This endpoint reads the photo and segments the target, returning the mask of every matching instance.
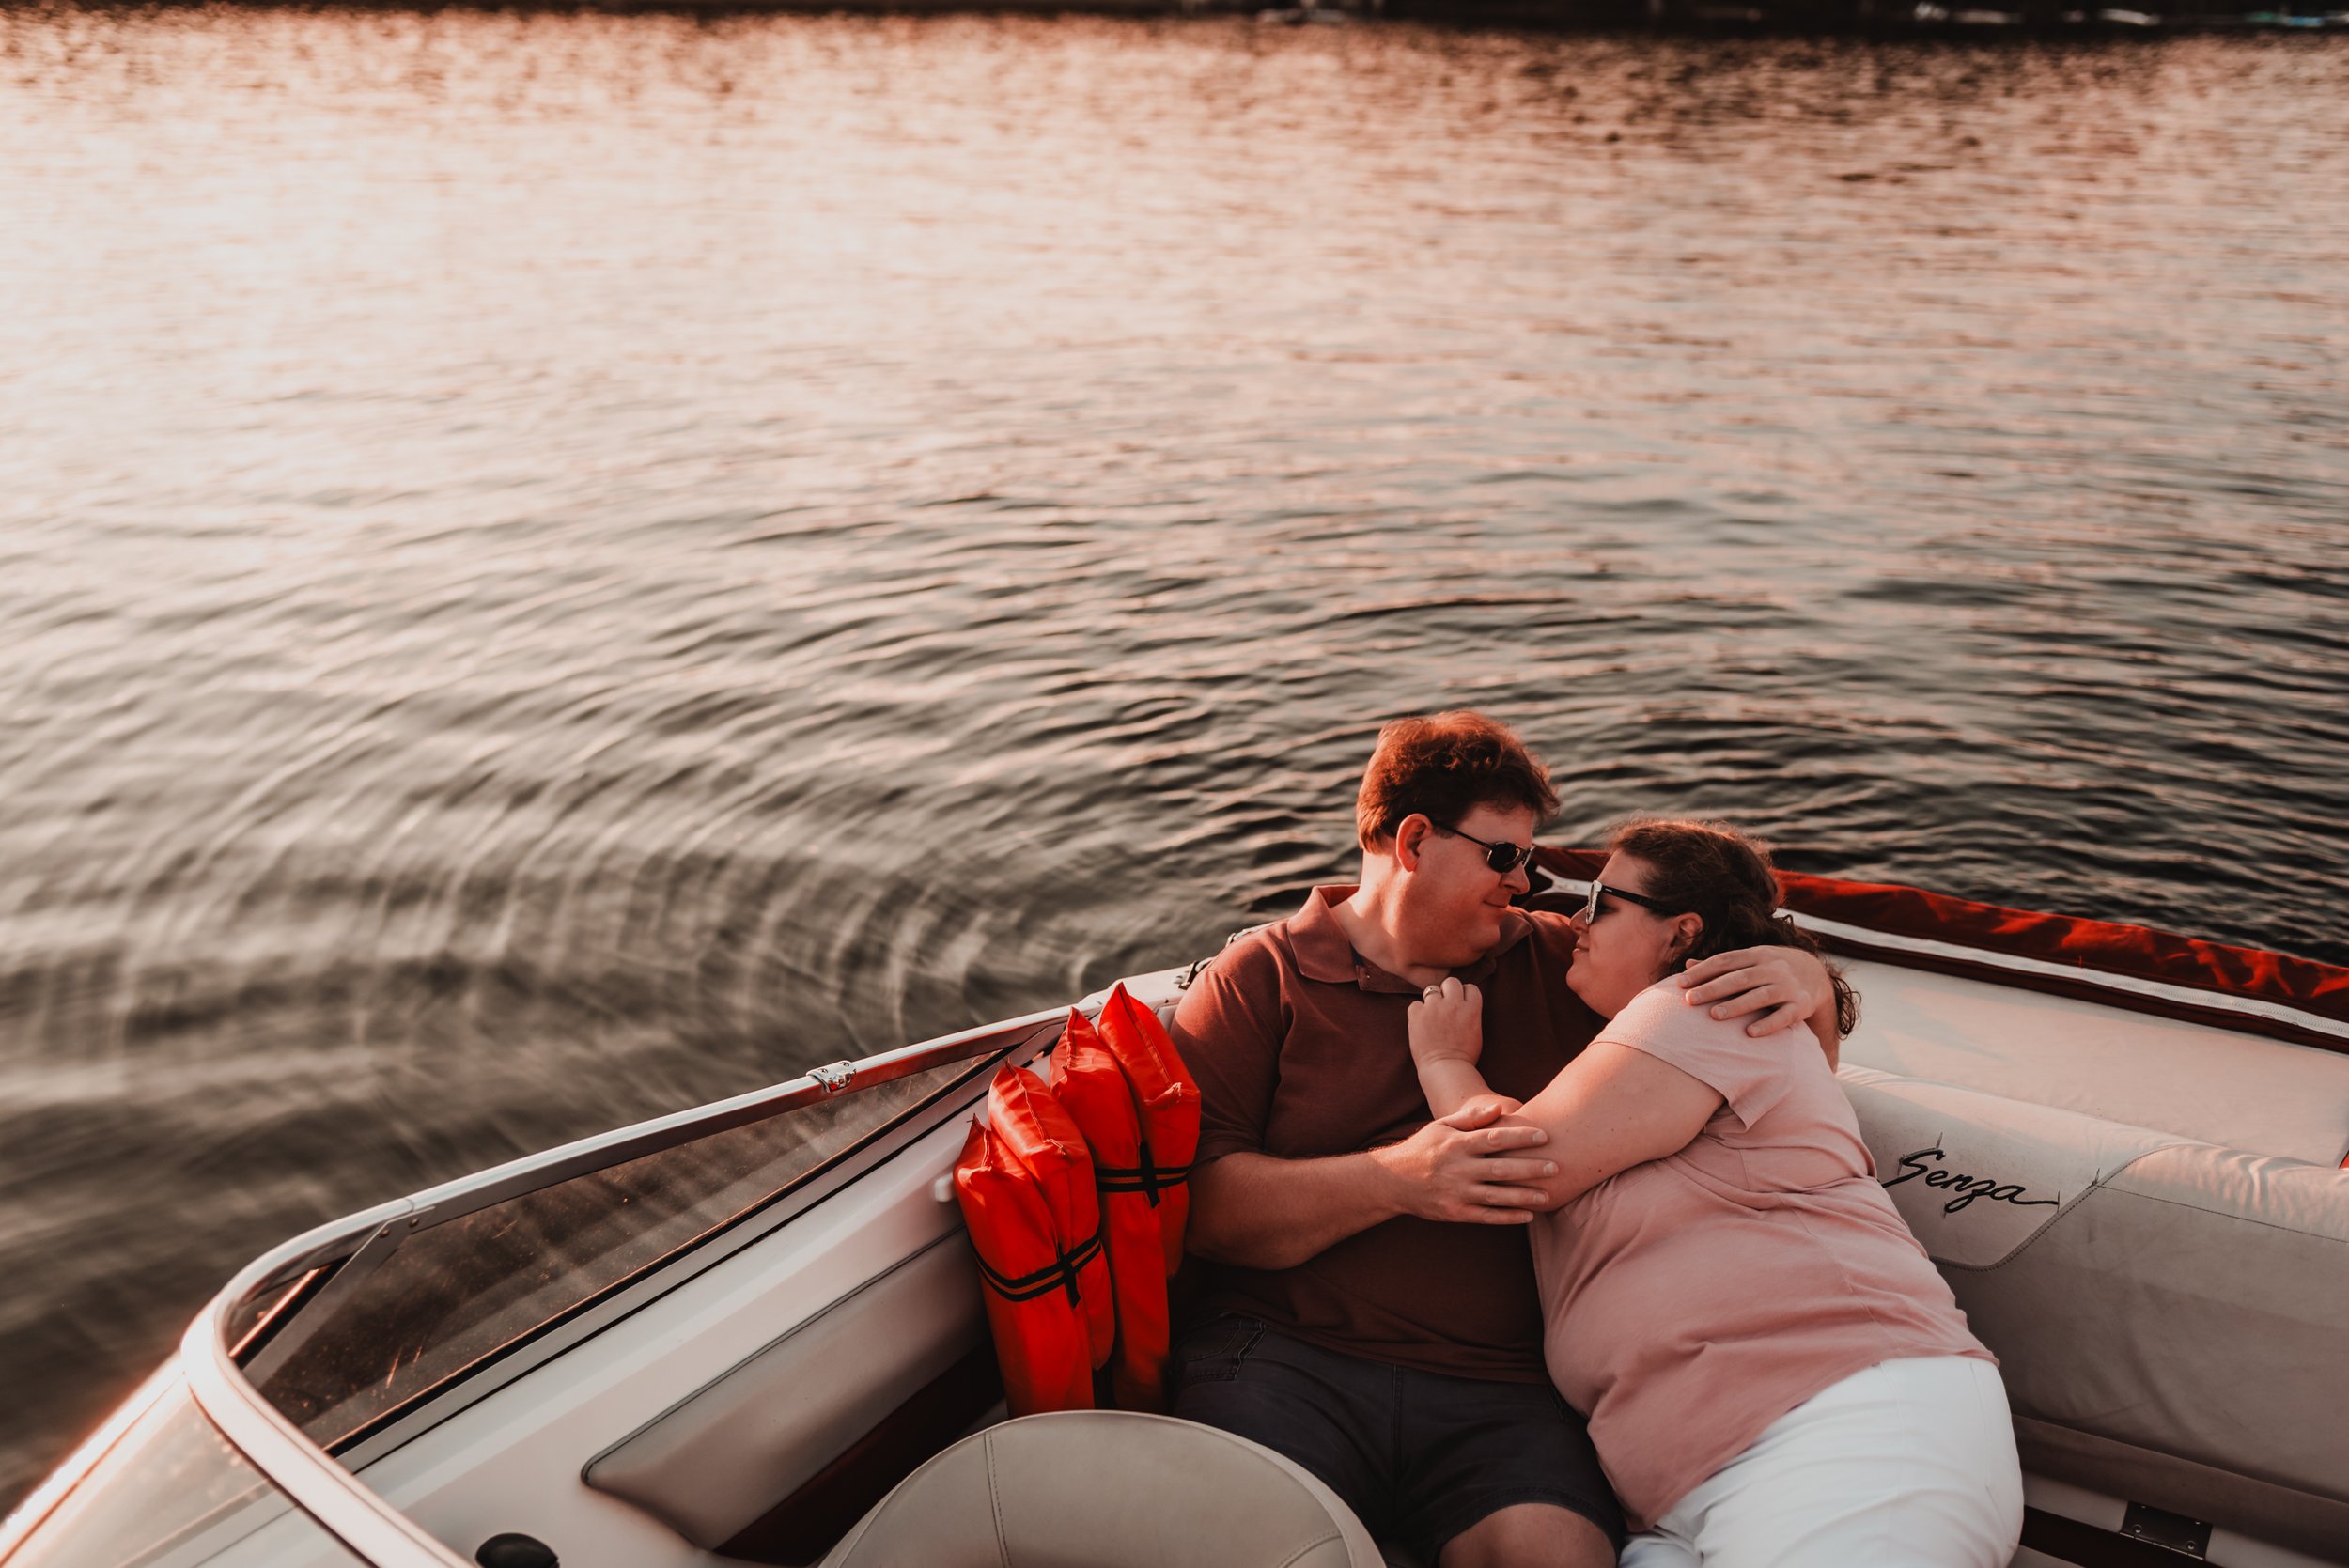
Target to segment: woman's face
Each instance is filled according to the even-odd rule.
[[[1689,946],[1702,924],[1696,915],[1662,915],[1628,899],[1601,895],[1596,917],[1575,916],[1573,924],[1578,936],[1567,976],[1569,986],[1600,1016],[1612,1017],[1635,996],[1676,967],[1678,955]],[[1642,860],[1618,853],[1610,858],[1597,879],[1608,889],[1644,894],[1652,883],[1654,868]]]

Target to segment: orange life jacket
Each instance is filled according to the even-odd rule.
[[[1164,1377],[1169,1347],[1169,1305],[1159,1203],[1127,1177],[1143,1165],[1141,1122],[1128,1077],[1084,1016],[1073,1009],[1050,1057],[1050,1084],[1091,1147],[1099,1189],[1107,1255],[1115,1301],[1117,1342],[1112,1367],[1115,1402],[1122,1410],[1163,1411]]]
[[[1141,1192],[1157,1211],[1166,1275],[1173,1276],[1181,1266],[1189,1205],[1189,1177],[1198,1142],[1201,1120],[1201,1094],[1156,1013],[1128,994],[1122,983],[1112,986],[1097,1022],[1099,1039],[1126,1074],[1140,1116],[1141,1137],[1136,1166],[1098,1172],[1104,1192]]]
[[[969,1139],[956,1171],[957,1190],[979,1258],[990,1323],[1014,1414],[1094,1406],[1090,1374],[1107,1363],[1114,1342],[1115,1319],[1093,1164],[1083,1138],[1068,1112],[1033,1072],[1006,1065],[990,1083],[985,1137]]]
[[[1094,1406],[1088,1335],[1076,1299],[1076,1262],[1063,1257],[1044,1195],[1023,1166],[988,1126],[973,1123],[955,1170],[955,1189],[981,1266],[985,1305],[1009,1409],[1014,1416]]]

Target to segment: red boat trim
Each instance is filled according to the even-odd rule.
[[[2203,997],[2185,987],[2153,985],[2087,969],[2055,972],[2023,968],[2017,960],[1932,952],[1913,940],[1852,933],[1797,912],[1794,916],[1831,954],[1983,981],[1997,985],[2091,1001],[2145,1015],[2167,1017],[2349,1054],[2349,1026],[2331,1025],[2304,1014],[2295,1018],[2274,1005],[2211,993]]]
[[[2349,970],[2259,950],[2228,946],[2126,924],[2004,908],[1910,888],[1781,873],[1786,908],[1831,952],[2047,993],[2349,1053]],[[1584,882],[1605,863],[1603,851],[1543,848],[1536,863],[1559,877]]]

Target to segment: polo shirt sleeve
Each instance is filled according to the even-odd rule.
[[[1803,1027],[1756,1040],[1745,1034],[1750,1018],[1714,1019],[1706,1008],[1688,1005],[1681,988],[1668,981],[1641,992],[1599,1032],[1598,1039],[1638,1049],[1684,1071],[1722,1094],[1730,1110],[1748,1129],[1786,1096],[1792,1082],[1792,1061],[1796,1048],[1818,1050],[1814,1037]]]
[[[1281,1048],[1286,1032],[1282,999],[1280,956],[1261,931],[1234,943],[1200,972],[1176,1007],[1170,1033],[1202,1094],[1202,1131],[1195,1160],[1201,1166],[1236,1152],[1261,1153],[1278,1083]]]

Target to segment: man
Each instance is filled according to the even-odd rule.
[[[1536,827],[1558,807],[1545,769],[1505,725],[1456,711],[1385,726],[1357,798],[1361,885],[1315,890],[1299,915],[1237,941],[1202,972],[1177,1008],[1173,1034],[1205,1095],[1204,1129],[1193,1174],[1189,1246],[1207,1265],[1196,1325],[1177,1351],[1177,1414],[1233,1431],[1283,1452],[1322,1478],[1382,1537],[1398,1540],[1439,1568],[1604,1568],[1614,1561],[1624,1525],[1582,1424],[1553,1390],[1541,1361],[1541,1315],[1523,1227],[1542,1194],[1521,1184],[1552,1172],[1538,1128],[1492,1126],[1497,1110],[1431,1123],[1408,1048],[1407,1010],[1426,989],[1453,975],[1484,990],[1484,1076],[1499,1094],[1528,1099],[1595,1034],[1600,1022],[1564,985],[1576,932],[1563,917],[1516,910]],[[1834,1015],[1825,969],[1806,953],[1771,947],[1722,955],[1692,969],[1691,1001],[1725,1017],[1758,1014],[1753,1034]]]

